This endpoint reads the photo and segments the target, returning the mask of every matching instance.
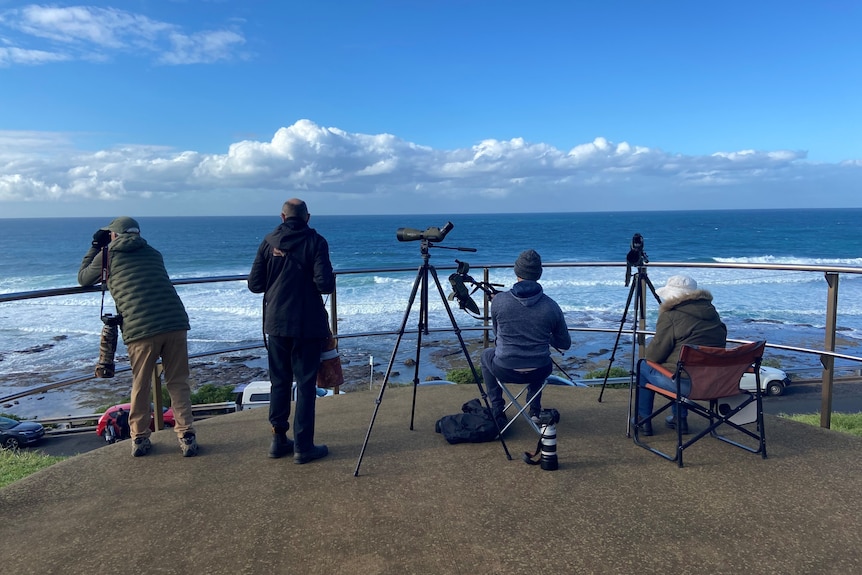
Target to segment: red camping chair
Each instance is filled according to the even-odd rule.
[[[676,370],[672,377],[676,384],[676,393],[648,383],[644,386],[667,401],[643,421],[650,421],[673,406],[673,413],[679,413],[680,406],[687,408],[689,415],[695,414],[707,420],[709,426],[684,442],[681,426],[676,424],[676,444],[673,456],[645,443],[639,435],[640,426],[633,426],[633,439],[636,444],[668,460],[678,462],[679,467],[683,467],[683,451],[708,435],[752,453],[760,453],[764,460],[767,456],[765,439],[760,376],[760,366],[766,342],[758,341],[727,349],[707,346],[685,345],[681,351]],[[755,391],[747,391],[739,388],[741,376],[753,366],[757,384]],[[743,436],[745,443],[718,433],[720,426],[728,426]],[[682,395],[681,384],[682,379],[689,379],[692,387],[687,395]],[[649,360],[639,359],[637,367],[638,382],[643,363]],[[636,386],[635,405],[641,388]],[[650,362],[650,366],[661,368],[656,363]],[[752,439],[757,441],[756,447],[751,445]]]

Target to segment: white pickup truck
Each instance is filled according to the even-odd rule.
[[[776,368],[761,366],[760,370],[761,388],[764,395],[771,396],[778,396],[782,394],[791,381],[785,372]],[[744,374],[740,381],[740,388],[746,390],[751,391],[755,391],[756,381],[755,374],[753,372]]]

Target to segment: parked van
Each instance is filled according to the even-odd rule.
[[[253,381],[247,384],[236,386],[233,391],[237,393],[237,410],[249,409],[266,406],[270,404],[271,385],[271,381]],[[328,389],[316,388],[317,397],[325,397],[333,394],[333,390]],[[292,398],[294,402],[296,399],[296,382],[293,383]]]
[[[268,406],[270,402],[271,382],[267,381],[252,381],[244,386],[240,391],[237,397],[237,409],[240,410]]]

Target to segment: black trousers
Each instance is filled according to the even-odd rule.
[[[495,354],[495,348],[491,347],[484,350],[481,356],[481,367],[489,401],[494,416],[496,417],[502,413],[505,403],[502,390],[498,384],[497,379],[506,383],[528,384],[530,397],[536,393],[544,381],[553,372],[553,364],[548,364],[537,368],[533,371],[524,373],[499,366],[494,362]],[[529,412],[531,415],[541,410],[541,393],[530,404]]]
[[[294,431],[295,451],[300,452],[309,451],[314,444],[316,381],[324,340],[320,338],[300,338],[268,336],[268,362],[271,385],[269,416],[270,423],[276,432],[287,431],[289,427],[293,382],[296,381],[296,407],[294,417]]]

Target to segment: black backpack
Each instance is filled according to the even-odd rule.
[[[436,422],[435,430],[443,435],[449,444],[466,443],[475,443],[493,441],[497,436],[497,427],[490,414],[488,408],[484,407],[479,399],[473,399],[462,406],[462,413],[451,415],[446,415]]]

